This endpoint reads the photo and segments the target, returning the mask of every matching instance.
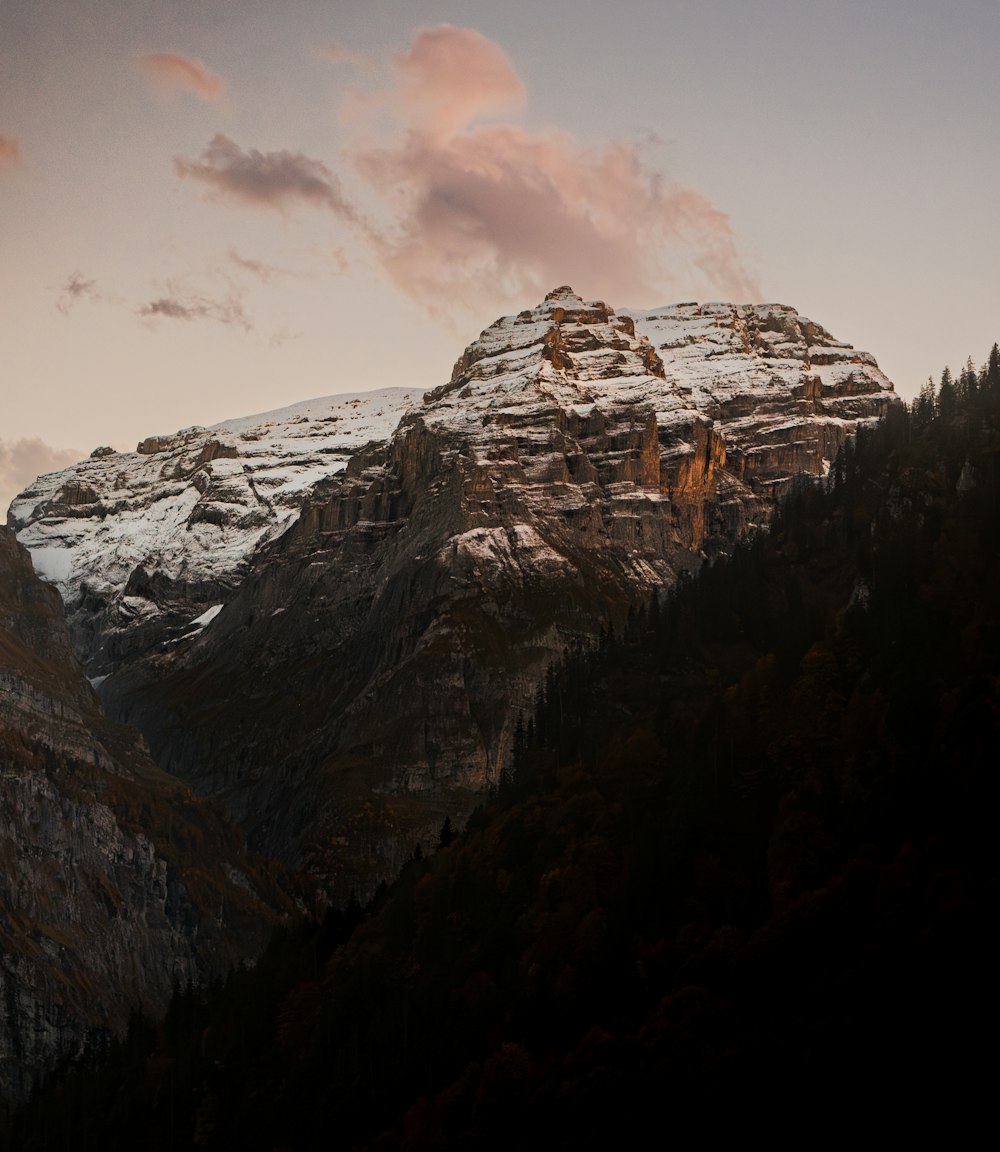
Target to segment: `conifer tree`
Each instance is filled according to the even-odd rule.
[[[947,366],[942,374],[937,397],[937,410],[940,417],[946,424],[954,420],[957,404],[957,395],[954,381],[950,370]]]
[[[913,413],[918,425],[922,427],[928,424],[933,418],[935,411],[935,386],[932,378],[930,376],[922,386],[913,406]],[[840,476],[843,477],[843,467],[840,461],[842,453],[838,455],[837,462],[840,466]]]
[[[455,840],[455,832],[451,821],[450,816],[446,816],[439,833],[437,846],[438,850],[446,848]]]
[[[990,352],[984,375],[984,388],[990,401],[995,407],[1000,399],[1000,346],[995,342]]]

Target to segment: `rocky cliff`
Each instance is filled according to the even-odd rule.
[[[187,521],[170,563],[125,561],[97,587],[81,557],[99,533],[113,539],[118,509],[92,478],[107,457],[46,480],[14,502],[11,521],[64,589],[78,646],[113,714],[140,726],[162,766],[219,799],[247,829],[255,847],[316,871],[337,891],[369,890],[449,815],[461,816],[502,772],[519,711],[529,704],[547,665],[568,646],[588,643],[635,604],[767,519],[775,500],[802,474],[821,476],[858,422],[876,420],[896,398],[876,363],[786,306],[681,305],[649,312],[620,313],[559,288],[533,309],[495,322],[460,357],[450,381],[404,412],[392,435],[342,454],[347,466],[303,488],[295,513],[256,539],[222,581],[187,595],[184,581],[210,525],[242,524],[217,512]],[[250,486],[244,444],[216,438],[227,450],[195,468],[205,442],[187,465],[209,492],[220,459],[231,483]],[[146,454],[169,485],[175,442],[155,442]],[[97,498],[71,512],[67,494],[87,481]],[[128,489],[139,465],[120,461],[120,484]]]
[[[124,1029],[131,1009],[163,1010],[173,986],[224,974],[231,965],[257,955],[277,917],[292,904],[272,878],[247,859],[240,834],[176,779],[157,770],[138,734],[108,721],[71,648],[59,594],[36,577],[28,555],[7,528],[0,528],[0,1073],[0,1099],[20,1099],[58,1059],[79,1054]]]

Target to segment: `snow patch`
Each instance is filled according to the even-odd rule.
[[[74,554],[70,549],[59,546],[36,546],[30,548],[32,563],[36,573],[45,581],[58,585],[68,580],[73,569]]]
[[[219,614],[225,606],[222,604],[212,606],[195,619],[187,626],[190,628],[195,627],[203,629],[209,625]]]

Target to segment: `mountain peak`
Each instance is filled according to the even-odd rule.
[[[583,304],[582,298],[568,285],[564,285],[554,289],[546,294],[544,300],[547,301],[557,302],[561,304],[567,302]]]

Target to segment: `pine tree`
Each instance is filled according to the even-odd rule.
[[[995,342],[989,355],[986,367],[984,371],[983,388],[989,403],[995,410],[1000,404],[1000,346]]]
[[[934,416],[935,410],[935,386],[932,378],[930,376],[921,388],[913,406],[913,413],[918,426],[923,427],[930,423]],[[840,470],[840,477],[844,476],[842,464]],[[841,453],[838,457],[838,465],[840,462],[840,457]]]
[[[450,817],[446,816],[439,833],[437,846],[438,850],[446,848],[454,841],[456,835]]]
[[[954,420],[958,399],[955,384],[950,370],[947,366],[942,373],[937,399],[937,410],[940,417],[945,423],[950,423]]]
[[[964,370],[960,378],[959,392],[961,401],[966,404],[974,404],[978,393],[978,376],[970,354],[967,360]]]

